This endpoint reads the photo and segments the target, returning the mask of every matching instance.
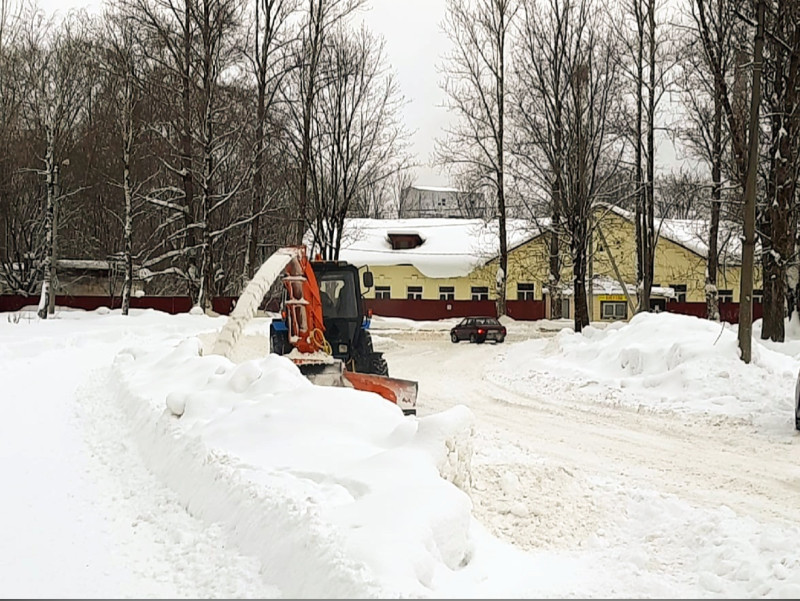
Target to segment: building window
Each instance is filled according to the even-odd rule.
[[[562,318],[570,318],[570,303],[569,298],[562,298],[561,303],[561,312]]]
[[[534,296],[535,286],[533,283],[517,283],[517,300],[534,300]]]
[[[439,286],[439,300],[455,300],[454,286]]]
[[[687,295],[687,284],[670,284],[669,288],[670,287],[674,290],[675,294],[674,300],[677,302],[685,303]]]
[[[628,311],[627,303],[623,301],[601,301],[601,316],[603,320],[622,320],[627,319]]]
[[[422,286],[408,286],[407,291],[407,299],[413,299],[417,300],[422,299],[422,293],[423,289]]]
[[[471,300],[475,301],[478,300],[489,300],[488,287],[480,287],[472,286],[471,289]]]
[[[439,202],[439,206],[442,207],[446,207],[447,203],[446,199],[445,198],[441,198]]]
[[[375,299],[391,299],[391,288],[388,286],[375,286]]]
[[[753,292],[753,298],[752,296],[753,303],[757,303],[762,304],[763,302],[763,289],[754,289]]]
[[[720,302],[733,303],[733,292],[730,288],[725,290],[718,290],[718,301]]]

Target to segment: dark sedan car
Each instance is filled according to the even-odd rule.
[[[487,316],[475,316],[473,317],[466,317],[458,324],[452,328],[450,332],[452,342],[457,343],[462,340],[468,340],[471,342],[482,343],[488,340],[493,340],[498,343],[502,343],[506,336],[506,328],[496,318]]]

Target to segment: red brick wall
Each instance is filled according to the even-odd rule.
[[[496,316],[495,301],[456,301],[389,299],[366,299],[365,304],[375,315],[422,320],[435,320],[473,315],[485,315]],[[150,308],[173,314],[188,312],[192,306],[189,297],[177,296],[147,296],[139,298],[131,297],[131,308],[143,309]],[[120,297],[96,296],[68,296],[56,295],[56,305],[91,310],[103,307],[118,309],[121,305]],[[507,305],[508,315],[517,320],[537,320],[545,318],[545,302],[508,300]],[[25,306],[37,306],[39,296],[0,295],[0,311],[16,311]],[[668,312],[706,317],[706,303],[688,303],[668,302],[665,307]],[[721,320],[733,324],[738,323],[739,303],[720,303]],[[216,297],[212,303],[213,311],[223,315],[230,314],[237,299],[233,297]],[[760,319],[763,314],[761,303],[753,303],[753,320]],[[278,306],[268,306],[269,310],[278,311]]]

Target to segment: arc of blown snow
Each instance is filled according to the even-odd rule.
[[[230,353],[240,337],[245,326],[255,315],[258,307],[272,285],[281,275],[285,268],[295,255],[289,249],[279,249],[265,261],[245,288],[237,302],[227,321],[218,335],[213,348],[212,353],[230,358]]]

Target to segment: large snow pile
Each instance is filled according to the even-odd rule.
[[[603,330],[590,326],[578,333],[565,329],[549,340],[532,340],[518,344],[502,359],[497,379],[515,388],[535,386],[539,374],[546,373],[583,390],[597,399],[639,408],[725,415],[752,421],[764,427],[783,431],[793,425],[793,402],[795,382],[800,364],[797,359],[770,349],[754,338],[751,365],[740,361],[736,327],[690,316],[667,313],[643,313],[635,316],[628,322],[613,323]],[[769,395],[762,394],[764,390],[779,391]]]
[[[345,388],[324,388],[311,384],[288,358],[273,355],[236,364],[219,355],[203,356],[199,338],[188,338],[172,349],[148,350],[131,348],[119,353],[114,363],[114,376],[148,465],[178,493],[191,512],[209,521],[221,523],[242,549],[258,557],[287,597],[326,597],[422,595],[440,573],[459,568],[468,558],[470,550],[471,501],[467,493],[452,482],[468,488],[472,412],[462,406],[425,418],[404,417],[399,408],[374,394]]]

